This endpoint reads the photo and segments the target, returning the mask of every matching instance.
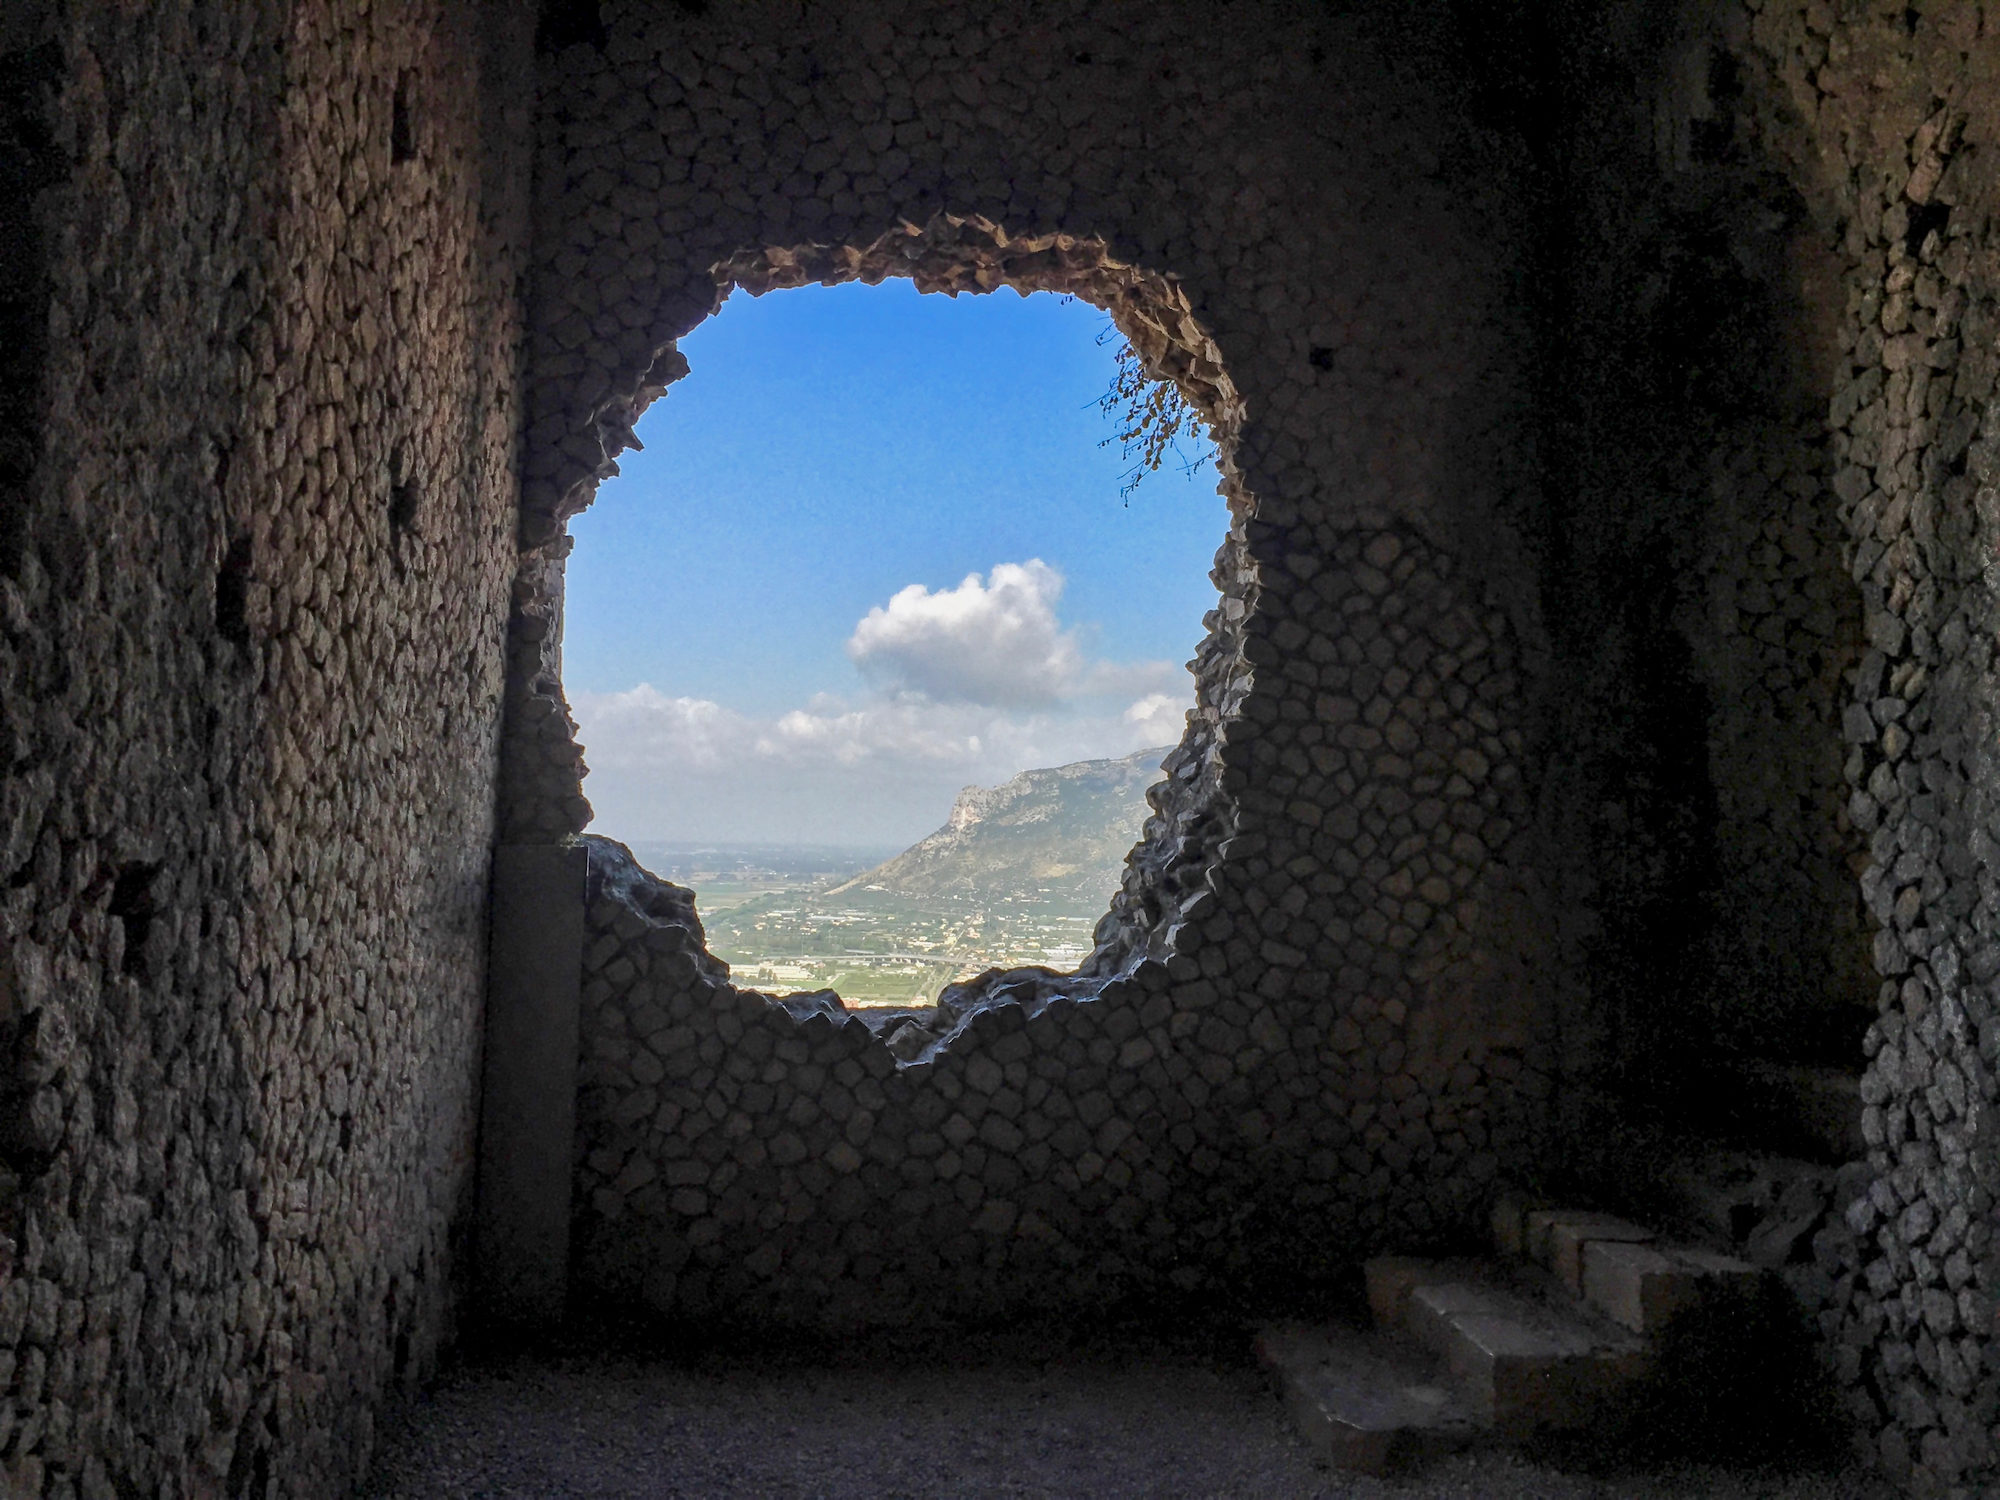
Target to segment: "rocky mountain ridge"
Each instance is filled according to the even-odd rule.
[[[859,875],[828,894],[875,890],[916,897],[956,896],[992,899],[1038,894],[1103,901],[1117,887],[1124,861],[1150,812],[1144,792],[1160,779],[1158,766],[1169,750],[1164,746],[1115,759],[1093,760],[1025,771],[996,787],[970,786],[961,791],[944,826],[890,860]]]

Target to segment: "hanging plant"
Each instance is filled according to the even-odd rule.
[[[1112,386],[1097,401],[1099,410],[1116,424],[1116,430],[1099,443],[1102,448],[1118,442],[1123,457],[1133,461],[1121,484],[1120,496],[1128,499],[1146,475],[1160,470],[1171,452],[1184,474],[1213,458],[1216,450],[1204,419],[1173,381],[1148,375],[1142,355],[1116,327],[1109,323],[1096,340],[1101,345],[1117,340]],[[1191,454],[1182,450],[1182,438],[1194,446]]]

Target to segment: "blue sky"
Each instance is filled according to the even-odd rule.
[[[939,825],[960,785],[995,781],[1023,768],[1171,742],[1192,692],[1184,664],[1215,597],[1206,573],[1227,524],[1212,465],[1151,475],[1127,501],[1118,494],[1126,466],[1094,401],[1110,384],[1113,356],[1102,312],[1049,295],[925,296],[901,281],[733,297],[680,345],[693,370],[638,425],[645,451],[627,454],[591,509],[571,523],[563,670],[593,773],[586,784],[600,832],[637,839],[901,844]]]

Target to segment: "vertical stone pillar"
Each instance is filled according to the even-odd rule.
[[[586,864],[582,845],[501,845],[494,854],[476,1223],[479,1307],[490,1329],[528,1334],[560,1323],[566,1301]]]

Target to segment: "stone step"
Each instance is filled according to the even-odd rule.
[[[1522,1438],[1543,1430],[1572,1430],[1587,1425],[1616,1398],[1648,1373],[1647,1345],[1628,1331],[1528,1290],[1492,1281],[1419,1281],[1408,1290],[1402,1320],[1412,1336],[1441,1359],[1456,1390],[1482,1422],[1506,1438]]]
[[[1602,1212],[1556,1207],[1509,1191],[1496,1198],[1490,1219],[1493,1247],[1503,1259],[1528,1261],[1553,1271],[1575,1292],[1581,1293],[1581,1246],[1592,1240],[1617,1240],[1644,1244],[1656,1238],[1651,1230]]]
[[[1363,1264],[1369,1306],[1376,1328],[1388,1332],[1404,1330],[1407,1299],[1417,1286],[1445,1281],[1504,1284],[1508,1279],[1504,1266],[1489,1259],[1387,1256],[1372,1259]]]
[[[1661,1243],[1648,1228],[1601,1212],[1547,1207],[1514,1195],[1503,1195],[1494,1206],[1492,1222],[1495,1245],[1503,1255],[1527,1260],[1552,1272],[1568,1291],[1630,1331],[1650,1337],[1659,1335],[1677,1316],[1709,1300],[1750,1294],[1759,1284],[1760,1272],[1748,1263],[1720,1253],[1689,1246]]]
[[[1406,1346],[1382,1336],[1339,1326],[1312,1327],[1283,1323],[1261,1331],[1256,1344],[1259,1359],[1272,1374],[1300,1435],[1323,1461],[1341,1470],[1379,1476],[1467,1446],[1482,1436],[1482,1425],[1461,1399],[1441,1382],[1434,1364]]]
[[[1623,1327],[1649,1338],[1657,1338],[1677,1318],[1698,1307],[1755,1296],[1764,1274],[1748,1263],[1719,1253],[1691,1247],[1612,1241],[1590,1241],[1582,1246],[1582,1290],[1587,1301]]]
[[[1553,1272],[1574,1295],[1583,1294],[1583,1251],[1586,1244],[1607,1242],[1650,1243],[1656,1238],[1651,1230],[1605,1213],[1584,1210],[1540,1209],[1528,1211],[1523,1235],[1529,1260]]]

